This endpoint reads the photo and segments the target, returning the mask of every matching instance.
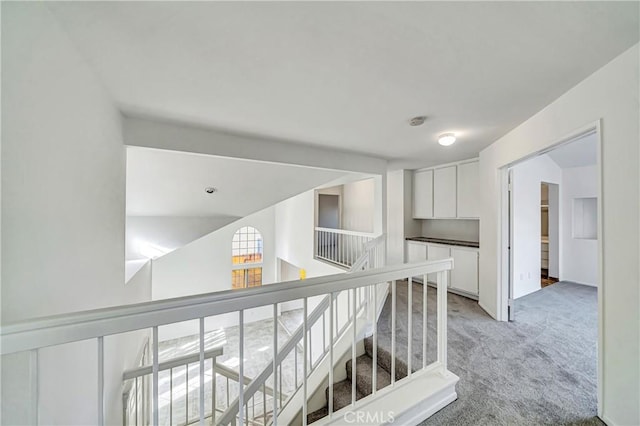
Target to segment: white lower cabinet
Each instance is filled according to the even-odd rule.
[[[435,245],[427,244],[427,260],[440,260],[450,258],[451,256],[449,247],[440,245]],[[428,281],[435,283],[437,282],[437,274],[433,273],[428,275]],[[448,286],[451,286],[450,274],[448,274]]]
[[[478,268],[479,250],[476,248],[468,247],[452,246],[440,244],[433,244],[415,241],[406,241],[406,261],[409,263],[419,262],[425,260],[437,260],[449,258],[453,258],[454,262],[454,268],[447,273],[448,282],[448,286],[451,291],[470,296],[478,297]],[[427,276],[428,282],[435,284],[437,281],[437,274],[434,273]]]
[[[406,258],[408,263],[412,263],[419,262],[427,260],[427,246],[425,243],[410,241],[406,241],[406,248],[407,254]]]
[[[451,249],[451,256],[454,260],[454,267],[451,273],[450,287],[468,293],[476,295],[478,294],[478,251],[474,249],[470,249],[456,247]]]

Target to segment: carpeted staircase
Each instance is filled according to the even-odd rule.
[[[356,387],[356,401],[371,394],[373,386],[372,372],[373,364],[373,340],[371,336],[364,340],[365,354],[356,358],[356,367],[355,371]],[[345,366],[347,375],[347,379],[333,385],[333,402],[334,412],[351,404],[352,398],[352,388],[353,366],[352,359],[347,361]],[[379,390],[391,384],[391,353],[384,348],[378,347],[377,356],[378,360],[377,369],[377,389]],[[307,415],[307,424],[312,423],[328,415],[328,405]],[[407,368],[406,363],[402,360],[396,358],[396,381],[407,375]],[[328,401],[329,396],[329,389],[327,386],[325,394]]]
[[[412,359],[412,371],[422,368],[422,346],[423,326],[422,322],[423,290],[422,284],[412,283],[412,308],[413,328],[412,333],[408,332],[408,286],[406,281],[399,281],[396,290],[396,381],[407,376],[407,342],[410,334],[412,335],[413,354]],[[378,321],[377,374],[377,389],[379,390],[389,385],[391,381],[391,344],[392,318],[391,295],[389,293]],[[365,353],[356,359],[356,400],[372,394],[373,337],[367,337],[364,341]],[[352,379],[353,375],[352,360],[348,360],[345,366],[348,379],[334,384],[334,394],[333,399],[334,412],[351,404],[352,396]],[[436,293],[434,289],[429,289],[428,296],[428,347],[427,362],[435,361],[436,337]],[[308,414],[307,423],[309,424],[328,415],[328,405],[318,410]],[[327,402],[329,391],[328,386],[325,391]]]

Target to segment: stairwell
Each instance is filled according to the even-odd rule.
[[[373,337],[364,338],[365,354],[356,358],[355,380],[356,382],[356,401],[372,393],[373,385]],[[354,372],[352,360],[348,360],[345,365],[347,377],[345,380],[338,382],[333,385],[333,402],[334,412],[339,410],[351,404],[352,400],[352,380]],[[379,390],[391,384],[391,353],[385,349],[378,347],[377,354],[377,378],[376,389]],[[328,405],[307,415],[307,423],[309,424],[327,416],[329,411]],[[397,358],[396,363],[396,381],[406,377],[407,373],[407,364],[403,361]],[[328,401],[329,398],[329,387],[326,387],[325,395]]]
[[[378,330],[376,385],[377,391],[391,385],[392,358],[391,354],[392,326],[392,296],[389,292],[377,324]],[[408,368],[407,358],[408,350],[408,281],[399,281],[396,286],[396,338],[395,381],[399,380],[407,376]],[[423,328],[423,284],[414,282],[411,286],[412,290],[412,372],[422,368]],[[356,358],[355,378],[356,386],[356,401],[372,394],[373,384],[373,337],[364,338],[365,353]],[[437,325],[436,310],[436,289],[427,287],[427,364],[436,360],[436,329]],[[350,358],[345,364],[347,378],[333,384],[333,411],[335,412],[350,405],[352,401],[352,380],[354,376],[352,361]],[[312,412],[307,415],[307,423],[311,424],[327,416],[329,412],[328,402],[324,407]],[[324,389],[327,402],[329,399],[329,386]]]

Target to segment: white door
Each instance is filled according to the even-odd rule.
[[[454,267],[451,271],[451,287],[460,290],[476,295],[478,294],[478,253],[476,250],[472,250],[461,248],[451,248],[451,256],[454,260]]]
[[[425,171],[419,171],[414,173],[413,186],[413,217],[418,219],[433,218],[433,170],[427,170]]]
[[[456,218],[456,213],[457,192],[456,185],[457,178],[456,173],[456,166],[452,166],[434,170],[434,178],[433,200],[434,217],[439,218]]]
[[[479,218],[480,193],[479,178],[479,161],[472,162],[458,165],[457,176],[457,216],[461,218]]]

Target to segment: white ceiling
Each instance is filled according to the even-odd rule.
[[[128,147],[127,154],[126,211],[128,216],[212,216],[243,217],[322,184],[345,176],[345,172],[334,171],[279,164],[234,159],[133,147]],[[205,187],[215,187],[218,191],[210,195],[205,192]]]
[[[562,168],[567,168],[589,166],[597,164],[597,136],[594,132],[581,138],[552,150],[548,154],[555,163]]]
[[[48,2],[47,4],[125,112],[177,119],[213,127],[355,151],[392,159],[409,159],[427,165],[475,156],[483,148],[506,133],[638,41],[638,2]],[[458,132],[460,142],[446,149],[436,144],[436,136],[441,132]],[[423,127],[412,128],[406,123],[411,116],[426,114],[429,118]]]

